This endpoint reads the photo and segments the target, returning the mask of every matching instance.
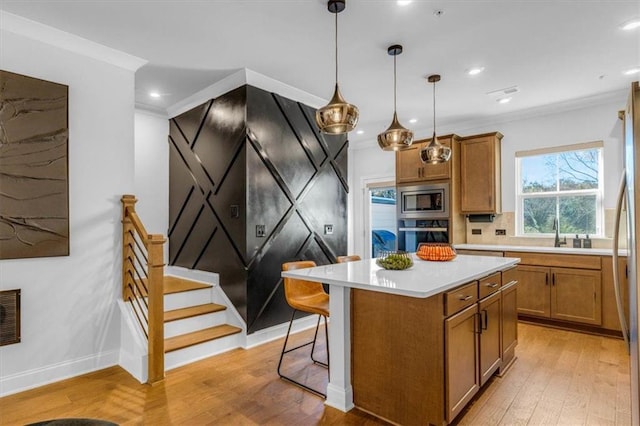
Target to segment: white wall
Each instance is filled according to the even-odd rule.
[[[135,110],[135,194],[138,200],[136,210],[143,221],[148,233],[167,235],[168,230],[169,180],[169,146],[168,142],[169,126],[169,118],[141,110]]]
[[[0,66],[5,70],[59,83],[69,85],[69,143],[68,147],[69,183],[70,255],[62,257],[8,260],[0,260],[0,289],[22,289],[22,343],[0,347],[0,395],[11,393],[118,363],[120,317],[116,302],[121,292],[121,251],[120,196],[134,191],[134,69],[114,65],[46,43],[18,33],[32,24],[11,26],[14,21],[3,14],[0,36]]]
[[[616,113],[626,105],[626,94],[609,96],[598,104],[580,108],[564,109],[554,106],[530,114],[522,113],[510,119],[506,117],[484,124],[453,123],[437,127],[439,134],[455,133],[462,136],[498,131],[504,135],[501,146],[502,160],[502,184],[503,212],[513,212],[515,208],[515,152],[519,151],[551,146],[565,145],[598,140],[604,141],[604,188],[605,194],[604,207],[608,209],[615,207],[617,190],[622,166],[622,127]],[[360,145],[350,149],[349,155],[352,162],[349,179],[353,207],[350,224],[353,228],[353,245],[356,253],[362,255],[364,251],[364,216],[362,192],[366,182],[384,176],[395,176],[395,154],[381,151],[375,142],[364,147]],[[416,132],[416,139],[426,138],[430,131]]]

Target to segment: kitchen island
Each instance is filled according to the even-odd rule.
[[[326,283],[330,286],[330,311],[329,342],[331,367],[326,404],[346,412],[355,406],[390,421],[402,424],[442,424],[450,422],[478,390],[482,379],[480,357],[481,329],[501,331],[502,327],[489,314],[496,306],[499,316],[502,311],[501,287],[516,284],[512,272],[519,259],[514,258],[461,255],[449,262],[427,262],[414,257],[414,267],[403,271],[388,271],[376,266],[375,259],[283,272],[282,276]],[[457,375],[450,364],[453,359],[460,359],[460,371],[464,377]],[[492,298],[501,302],[485,308],[479,303]],[[502,366],[502,362],[494,362],[488,371],[492,374]],[[468,371],[464,362],[472,362],[472,371]],[[499,334],[494,340],[500,345],[501,340]],[[467,390],[468,378],[474,382]]]

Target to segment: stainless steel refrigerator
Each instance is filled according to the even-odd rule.
[[[618,310],[624,337],[629,348],[630,358],[632,424],[636,425],[640,424],[640,377],[639,316],[638,309],[640,305],[639,276],[638,272],[639,258],[637,238],[640,227],[639,213],[640,205],[640,174],[638,169],[640,165],[640,84],[634,81],[624,115],[624,169],[621,180],[617,204],[617,213],[614,232],[614,251],[613,262],[614,280]],[[620,224],[625,198],[626,200],[626,211],[627,269],[629,305],[629,319],[628,326],[622,303],[618,265],[618,247]]]

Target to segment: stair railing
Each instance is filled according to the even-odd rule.
[[[151,384],[164,380],[164,308],[163,291],[164,261],[163,246],[166,240],[161,234],[148,234],[143,224],[135,210],[135,204],[137,200],[134,195],[123,195],[121,199],[122,204],[123,246],[122,293],[123,301],[129,302],[138,321],[148,341],[148,376],[147,383]]]

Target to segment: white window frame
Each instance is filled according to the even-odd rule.
[[[524,199],[537,198],[556,198],[560,196],[585,195],[596,195],[596,234],[589,234],[590,238],[602,238],[605,236],[604,223],[604,182],[603,159],[603,151],[604,145],[602,141],[591,142],[525,151],[516,152],[516,209],[515,216],[517,237],[538,238],[548,238],[554,236],[554,233],[543,233],[533,234],[524,232]],[[590,149],[598,149],[598,188],[594,189],[563,191],[557,190],[552,192],[526,193],[522,193],[522,180],[521,159],[527,157],[549,154],[560,154],[566,152],[588,150]],[[559,216],[559,205],[557,202],[556,207],[556,216]],[[560,233],[561,236],[571,236],[568,234]]]

